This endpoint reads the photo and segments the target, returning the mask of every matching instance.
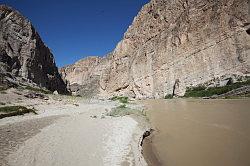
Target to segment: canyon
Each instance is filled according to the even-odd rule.
[[[60,69],[61,76],[67,83],[69,89],[78,95],[89,96],[97,96],[106,98],[113,96],[128,96],[134,98],[162,98],[167,95],[183,96],[187,88],[202,85],[209,87],[212,86],[223,86],[230,80],[236,82],[249,75],[250,63],[249,52],[250,54],[250,37],[248,32],[250,23],[248,9],[248,0],[220,0],[216,1],[190,0],[189,1],[183,0],[179,1],[175,0],[152,0],[145,5],[134,19],[132,24],[125,33],[123,38],[117,45],[113,51],[104,57],[90,57],[81,60],[72,65],[66,66]]]
[[[66,93],[70,91],[74,94],[89,97],[94,97],[109,98],[113,96],[127,96],[133,98],[162,98],[167,95],[179,96],[183,96],[188,87],[204,86],[209,87],[226,85],[229,80],[235,82],[243,80],[249,76],[250,65],[250,39],[249,32],[250,24],[247,0],[233,0],[205,1],[183,0],[179,1],[173,0],[152,0],[145,5],[134,19],[131,25],[125,33],[123,39],[119,42],[114,50],[104,57],[88,57],[79,61],[74,64],[63,67],[58,70],[53,55],[50,50],[43,42],[39,35],[29,20],[13,9],[2,4],[0,8],[1,20],[0,41],[1,67],[0,78],[1,86],[7,86],[12,87],[27,82],[35,83],[37,86],[61,93]]]
[[[30,21],[14,9],[5,5],[0,5],[0,150],[0,165],[52,165],[108,165],[136,165],[140,166],[153,165],[249,165],[250,161],[247,155],[250,151],[249,130],[250,115],[249,111],[250,71],[250,14],[249,0],[150,0],[139,12],[113,51],[102,57],[90,56],[80,60],[72,64],[58,69],[51,50],[46,46]],[[219,94],[214,93],[209,96],[191,96],[192,89],[206,94],[210,88],[218,88]],[[172,99],[168,101],[167,96]]]

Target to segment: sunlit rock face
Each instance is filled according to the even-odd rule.
[[[88,75],[98,75],[99,95],[103,96],[122,95],[139,98],[161,98],[168,94],[173,94],[179,96],[184,95],[187,87],[196,86],[202,84],[209,86],[220,85],[226,82],[227,79],[232,78],[235,80],[242,76],[249,75],[250,67],[250,44],[249,25],[248,0],[151,0],[150,3],[146,4],[135,18],[132,24],[124,35],[124,38],[118,44],[112,53],[105,58],[99,59],[98,65],[94,60],[91,70],[87,70]],[[73,78],[65,77],[70,83],[73,80],[80,80],[79,84],[85,84],[89,80],[81,77],[87,73],[83,69],[80,74]],[[79,68],[88,66],[89,65],[77,66]]]
[[[4,5],[0,5],[0,67],[1,79],[5,79],[6,77],[10,77],[14,81],[16,77],[21,77],[32,81],[38,85],[46,88],[52,91],[56,90],[62,93],[67,92],[66,85],[63,81],[59,73],[57,68],[52,54],[49,48],[44,44],[39,35],[34,28],[31,23],[23,16],[20,13],[9,7]]]
[[[81,60],[72,65],[69,65],[65,67],[59,69],[60,72],[62,77],[67,84],[68,85],[68,89],[77,95],[79,95],[89,97],[97,96],[100,92],[100,80],[104,70],[107,66],[107,62],[106,58],[95,57],[93,56],[94,57],[90,57]]]

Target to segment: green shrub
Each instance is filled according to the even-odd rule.
[[[120,96],[115,96],[110,99],[113,101],[117,101],[117,100],[121,103],[128,103],[128,99],[130,99],[128,97]]]
[[[128,97],[120,97],[118,100],[122,103],[128,103]]]
[[[27,113],[32,113],[37,114],[35,109],[29,109],[23,106],[6,106],[4,107],[0,107],[0,119],[7,117],[15,116],[19,115],[23,115]]]
[[[191,88],[195,91],[201,91],[206,89],[206,87],[204,86],[199,86]]]
[[[113,96],[115,97],[110,98],[110,100],[115,101],[117,100],[118,96]]]
[[[167,99],[173,99],[173,95],[171,94],[166,95],[164,98]]]

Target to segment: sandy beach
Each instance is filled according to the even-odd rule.
[[[38,110],[38,115],[28,114],[29,115],[5,118],[0,120],[0,165],[7,166],[30,166],[34,165],[38,166],[73,165],[109,166],[122,165],[126,166],[141,165],[147,165],[141,153],[142,147],[139,145],[142,140],[142,136],[148,126],[144,118],[128,116],[118,117],[105,116],[109,111],[120,103],[112,101],[108,101],[80,99],[68,100],[68,98],[56,99],[53,95],[47,102],[39,99],[27,100],[23,99],[21,105],[30,105]]]

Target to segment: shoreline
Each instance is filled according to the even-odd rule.
[[[155,135],[156,132],[159,132],[155,130],[155,126],[151,123],[149,117],[147,117],[148,121],[149,128],[143,133],[143,137],[140,144],[141,144],[142,149],[141,152],[145,161],[146,162],[148,166],[162,166],[162,164],[160,160],[160,158],[156,151],[155,147],[153,145],[153,139]],[[149,108],[145,105],[144,101],[140,101],[140,105],[141,103],[143,105],[146,112],[150,111],[149,110]]]
[[[149,166],[162,166],[162,164],[159,157],[153,144],[153,141],[154,133],[151,133],[150,136],[149,136],[144,139],[142,147],[143,147],[143,155],[148,165]]]
[[[0,153],[1,165],[10,165],[45,165],[81,165],[84,163],[91,165],[133,165],[146,166],[147,164],[142,154],[141,142],[145,131],[149,129],[149,124],[144,117],[133,115],[118,117],[114,117],[106,116],[110,109],[120,104],[112,101],[106,101],[94,100],[88,101],[80,99],[68,102],[64,99],[55,100],[50,98],[48,102],[36,99],[22,101],[22,105],[28,105],[32,104],[38,111],[38,115],[28,114],[23,116],[9,117],[0,120],[0,129],[5,131],[0,133],[0,146],[5,146],[4,150]],[[13,139],[3,139],[2,134],[10,133]],[[57,120],[52,120],[46,123],[44,119],[49,119],[53,117]],[[37,128],[32,124],[40,124]],[[29,130],[31,133],[25,137]],[[11,137],[7,134],[6,137]],[[131,106],[135,106],[133,103]]]

